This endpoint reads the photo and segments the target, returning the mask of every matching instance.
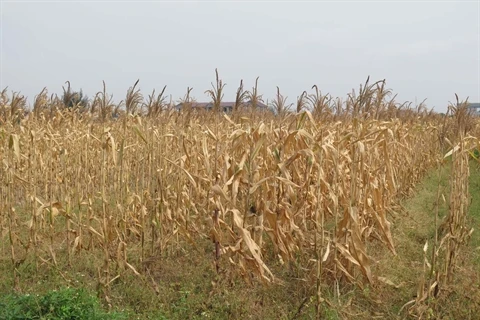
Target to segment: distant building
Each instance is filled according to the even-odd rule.
[[[192,109],[197,110],[211,110],[215,107],[213,102],[191,102]],[[220,102],[220,110],[227,113],[232,112],[235,106],[235,102]],[[268,106],[261,102],[257,102],[256,107],[258,110],[265,111],[269,110]],[[248,101],[243,103],[239,108],[252,108],[253,106],[252,102]],[[175,110],[179,111],[183,109],[185,103],[180,103],[175,106]]]
[[[473,114],[480,116],[480,103],[468,103],[468,108],[471,109]]]

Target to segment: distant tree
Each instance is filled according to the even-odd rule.
[[[63,91],[62,101],[65,107],[69,109],[74,108],[87,109],[89,104],[89,98],[85,95],[83,93],[81,89],[77,92],[72,90],[69,81],[67,81],[67,89],[63,88],[62,86],[64,93]]]

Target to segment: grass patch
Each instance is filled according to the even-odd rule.
[[[480,273],[480,163],[471,160],[470,173],[470,181],[469,186],[470,192],[472,199],[469,210],[469,221],[471,225],[475,230],[472,234],[471,240],[470,244],[472,248],[472,254],[471,259],[476,265]]]
[[[93,295],[84,289],[65,288],[58,291],[50,291],[43,295],[23,294],[11,294],[0,297],[0,319],[10,320],[17,319],[42,319],[46,320],[63,319],[92,320],[123,319],[127,319],[127,315],[120,313],[109,313],[103,310],[97,298]]]
[[[379,284],[376,289],[368,295],[358,291],[355,295],[355,300],[362,301],[369,309],[376,310],[377,316],[392,319],[401,319],[410,318],[405,308],[400,312],[404,304],[415,299],[419,282],[423,275],[423,247],[428,242],[427,258],[431,261],[431,256],[435,239],[435,231],[441,224],[449,209],[449,180],[451,172],[451,163],[447,162],[440,168],[431,170],[426,176],[421,183],[417,185],[412,196],[404,200],[402,204],[403,209],[394,215],[392,223],[394,241],[396,245],[397,256],[393,256],[383,248],[373,248],[372,254],[377,262],[375,274],[383,275],[391,284]],[[471,204],[469,208],[469,225],[475,229],[468,244],[459,250],[459,266],[455,276],[454,283],[442,288],[442,293],[435,299],[428,303],[429,309],[423,316],[430,315],[432,319],[475,319],[480,312],[480,165],[471,160],[469,184],[471,199]],[[440,200],[437,205],[437,194],[440,189]],[[438,261],[439,267],[443,268],[443,261]],[[436,210],[438,210],[438,218],[435,222]]]

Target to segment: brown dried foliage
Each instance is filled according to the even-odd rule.
[[[98,270],[99,284],[107,298],[109,284],[124,272],[132,272],[142,277],[141,261],[189,245],[195,247],[200,239],[211,238],[214,262],[219,272],[227,270],[242,277],[249,283],[259,280],[268,283],[278,280],[271,267],[277,263],[287,266],[293,261],[309,272],[304,274],[308,281],[363,284],[377,281],[369,251],[371,241],[380,241],[395,255],[390,216],[398,202],[443,155],[438,133],[445,120],[434,115],[396,107],[382,81],[369,86],[367,81],[358,94],[352,93],[344,103],[322,95],[316,87],[313,95],[302,94],[296,110],[304,109],[304,98],[309,100],[314,110],[277,117],[252,111],[231,117],[198,112],[166,110],[161,117],[155,117],[163,108],[163,91],[156,99],[153,93],[147,105],[148,117],[130,116],[118,121],[109,120],[114,106],[105,89],[95,97],[92,109],[105,124],[99,126],[93,117],[81,116],[76,112],[57,111],[52,118],[31,117],[18,126],[8,123],[1,127],[0,151],[3,156],[0,172],[2,213],[0,227],[10,238],[10,248],[1,253],[10,255],[15,279],[20,280],[15,267],[30,256],[37,262],[73,259],[79,251],[102,250],[105,258]],[[217,75],[217,83],[210,92],[217,107],[221,101],[223,85]],[[253,103],[260,99],[255,85],[251,93],[243,93],[243,83],[237,94],[238,102],[248,96]],[[459,184],[469,172],[461,171],[461,177],[451,179],[460,190],[453,190],[453,197],[466,190]],[[134,87],[129,92],[132,102],[129,112],[133,114],[140,102]],[[46,90],[38,96],[37,111],[45,109]],[[129,249],[140,253],[137,260],[127,260]],[[183,102],[188,106],[191,101],[189,88]],[[454,233],[463,224],[449,223]],[[64,241],[53,244],[57,237],[64,237]],[[19,237],[27,230],[28,240]],[[461,207],[462,200],[451,199]],[[68,252],[67,258],[59,252]]]

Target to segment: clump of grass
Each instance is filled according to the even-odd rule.
[[[127,319],[127,315],[122,313],[109,313],[102,308],[97,298],[86,291],[82,289],[65,288],[57,291],[51,291],[43,295],[27,294],[11,294],[0,297],[0,319],[22,319],[27,320],[32,319],[69,319],[88,320]]]

